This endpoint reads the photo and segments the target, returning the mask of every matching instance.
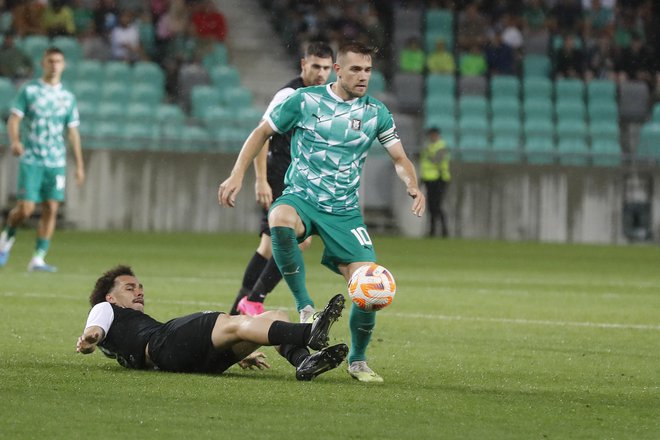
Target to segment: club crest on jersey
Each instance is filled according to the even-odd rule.
[[[362,121],[358,119],[352,119],[351,122],[351,129],[354,130],[359,131],[361,128],[361,123]]]

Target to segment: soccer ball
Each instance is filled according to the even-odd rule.
[[[391,273],[384,267],[374,263],[362,266],[354,272],[348,284],[348,293],[352,301],[360,308],[366,311],[377,311],[391,304],[396,291],[396,286],[395,281]]]

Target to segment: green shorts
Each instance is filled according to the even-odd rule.
[[[320,211],[311,203],[293,194],[287,194],[279,197],[273,204],[271,208],[280,205],[288,205],[295,208],[305,227],[305,234],[297,240],[301,242],[311,235],[319,235],[325,247],[321,263],[335,272],[340,273],[337,265],[363,261],[368,262],[376,262],[376,256],[371,239],[369,235],[361,213],[359,209],[340,214]]]
[[[48,167],[39,165],[20,163],[19,168],[17,191],[17,199],[38,203],[49,200],[63,201],[65,197],[65,192],[66,172],[65,167]]]

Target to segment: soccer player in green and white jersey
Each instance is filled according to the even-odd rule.
[[[76,163],[75,175],[78,184],[82,184],[85,178],[80,137],[78,130],[79,116],[74,95],[61,84],[61,77],[65,67],[65,57],[60,49],[52,47],[46,50],[42,59],[43,74],[41,78],[26,83],[20,90],[11,107],[11,113],[7,125],[12,154],[20,157],[18,183],[17,204],[10,212],[7,223],[0,235],[0,267],[7,263],[9,252],[14,242],[17,227],[34,212],[37,203],[41,203],[41,214],[37,233],[36,248],[28,267],[30,271],[55,272],[56,268],[45,263],[44,259],[49,247],[55,227],[58,209],[65,196],[66,164],[66,147],[63,134],[66,127]],[[21,137],[21,124],[24,129]]]
[[[240,191],[245,172],[271,134],[293,130],[291,149],[292,162],[285,177],[286,190],[274,203],[269,214],[274,259],[294,296],[303,322],[315,309],[306,287],[304,262],[297,244],[313,234],[319,235],[325,246],[322,263],[348,280],[357,268],[376,261],[374,249],[361,214],[358,198],[361,171],[369,149],[375,139],[379,140],[393,161],[396,172],[412,198],[412,213],[420,217],[425,209],[425,197],[419,188],[414,166],[407,156],[397,134],[391,113],[382,103],[366,94],[372,68],[372,50],[357,41],[340,46],[334,68],[338,80],[332,84],[299,89],[272,111],[250,135],[244,144],[229,178],[220,185],[218,194],[220,205],[234,206],[236,194]],[[366,365],[366,351],[375,324],[376,312],[367,312],[353,305],[350,312],[351,346],[349,356],[349,374],[362,382],[383,382],[382,378]]]

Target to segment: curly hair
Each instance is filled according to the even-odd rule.
[[[123,265],[119,265],[104,273],[96,282],[93,290],[89,297],[89,301],[92,306],[105,301],[105,296],[111,291],[114,286],[116,278],[123,275],[135,276],[130,266]]]

